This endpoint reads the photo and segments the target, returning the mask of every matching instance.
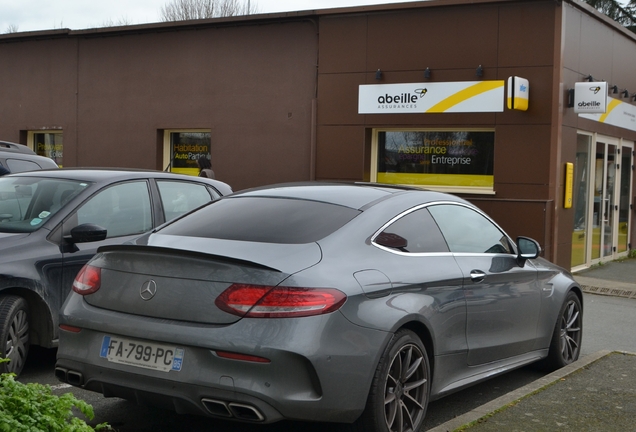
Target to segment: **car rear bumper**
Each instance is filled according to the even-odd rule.
[[[61,359],[56,363],[55,374],[60,381],[102,394],[106,397],[119,397],[141,405],[153,406],[172,410],[180,414],[200,415],[256,423],[270,423],[282,420],[284,416],[268,403],[261,399],[231,390],[184,383],[167,386],[164,380],[110,369],[70,360]]]
[[[166,372],[111,362],[99,354],[105,336],[124,332],[127,338],[145,339],[133,329],[112,328],[107,333],[83,327],[79,332],[60,331],[56,376],[64,382],[109,396],[114,396],[135,401],[141,404],[159,405],[179,412],[261,423],[270,423],[284,419],[327,422],[353,422],[364,409],[379,356],[390,334],[352,325],[339,312],[316,317],[276,320],[244,319],[224,329],[206,328],[195,345],[192,338],[180,337],[179,332],[192,333],[193,329],[165,322],[156,324],[160,334],[172,331],[171,341],[182,341],[185,352],[182,370]],[[219,350],[262,357],[271,361],[263,363],[224,358],[216,354]],[[337,333],[323,329],[332,326],[341,330]],[[156,338],[146,334],[146,340]],[[336,337],[325,338],[325,333]]]

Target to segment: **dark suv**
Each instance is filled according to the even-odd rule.
[[[52,169],[59,168],[55,161],[46,157],[37,155],[34,151],[24,145],[4,141],[0,141],[0,166],[12,173],[40,170],[43,169]]]

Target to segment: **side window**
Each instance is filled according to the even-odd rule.
[[[160,194],[163,206],[165,219],[167,221],[171,220],[210,201],[218,196],[212,197],[210,193],[205,185],[178,181],[164,181],[158,180],[157,184]]]
[[[117,185],[106,188],[91,198],[77,210],[77,224],[92,223],[99,225],[107,229],[107,238],[144,233],[152,228],[152,220],[150,200],[146,181],[136,181]]]
[[[424,208],[407,214],[394,222],[375,238],[374,242],[380,245],[405,252],[414,253],[437,252],[449,252],[449,249],[438,227],[428,211]]]
[[[467,207],[456,205],[436,205],[427,207],[439,226],[447,242],[451,252],[480,253],[512,253],[512,249],[506,235],[489,220],[479,213]]]
[[[42,169],[37,163],[30,161],[18,159],[6,159],[7,167],[11,173],[25,172],[30,171],[34,171]]]

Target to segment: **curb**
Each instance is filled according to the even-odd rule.
[[[530,395],[555,382],[591,364],[614,351],[606,350],[602,350],[587,356],[571,364],[549,374],[529,384],[491,401],[469,412],[459,416],[440,425],[428,430],[428,432],[451,432],[474,421],[476,421],[485,416],[493,413],[503,407]]]
[[[610,288],[611,287],[602,287],[591,285],[581,282],[580,285],[584,293],[612,296],[620,297],[625,298],[631,298],[636,299],[636,291],[631,287],[620,287],[618,286]]]

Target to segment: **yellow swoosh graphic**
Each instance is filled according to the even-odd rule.
[[[426,112],[444,112],[456,105],[475,96],[500,87],[504,87],[504,80],[499,80],[497,81],[488,81],[480,82],[456,93],[441,101],[427,110]]]
[[[622,102],[616,99],[611,99],[609,104],[608,104],[606,112],[600,116],[599,121],[599,122],[604,123],[607,117],[613,109],[620,105],[621,103]]]

